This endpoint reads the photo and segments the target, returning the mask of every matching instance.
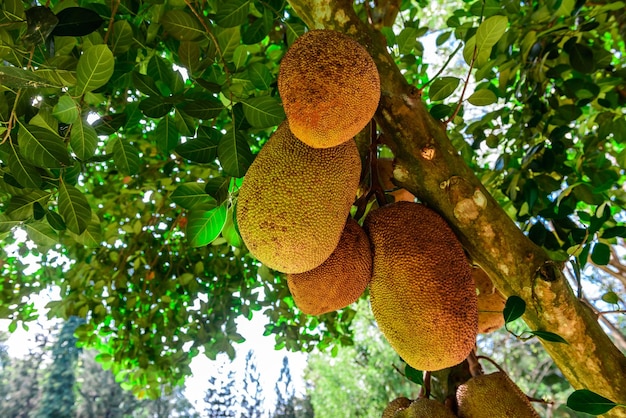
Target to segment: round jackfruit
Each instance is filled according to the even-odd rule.
[[[369,239],[359,224],[349,217],[336,248],[326,261],[314,269],[303,273],[287,275],[288,285],[296,305],[302,312],[312,315],[319,315],[343,308],[355,302],[363,293],[369,283],[372,273],[372,258]]]
[[[370,285],[371,307],[379,328],[396,352],[412,367],[419,370],[433,371],[456,365],[465,359],[474,347],[477,333],[477,298],[470,266],[460,243],[454,233],[443,218],[424,205],[408,202],[398,202],[370,211],[363,224],[373,246],[373,275]]]
[[[506,298],[496,289],[488,275],[481,268],[475,268],[472,273],[476,288],[478,292],[477,300],[478,306],[478,333],[490,333],[502,327],[505,323],[503,313],[506,302]]]
[[[393,418],[397,412],[402,410],[410,406],[411,400],[405,397],[400,397],[391,401],[387,406],[383,412],[382,418]]]
[[[435,400],[425,398],[421,398],[412,402],[410,406],[397,412],[393,416],[393,418],[457,418],[450,409],[443,404]]]
[[[348,36],[334,30],[312,30],[299,37],[290,47],[281,61],[278,79],[278,88],[289,124],[294,135],[311,147],[320,148],[333,147],[352,138],[367,125],[376,111],[380,97],[380,83],[379,76],[375,63],[367,51],[357,42]]]
[[[476,376],[459,386],[456,393],[458,408],[458,416],[462,418],[493,418],[497,417],[534,418],[539,418],[539,414],[534,409],[526,396],[505,373],[499,371],[491,374]]]
[[[239,192],[236,212],[237,222],[242,239],[252,254],[268,267],[286,273],[301,273],[315,268],[324,262],[337,246],[357,190],[361,169],[360,158],[354,141],[348,141],[334,148],[322,149],[311,148],[297,139],[290,131],[287,122],[282,123],[263,147],[248,170]]]

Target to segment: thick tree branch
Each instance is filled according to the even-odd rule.
[[[415,87],[408,84],[389,54],[383,36],[357,17],[349,0],[290,0],[290,4],[309,27],[338,30],[354,37],[369,51],[376,62],[381,76],[382,97],[376,117],[377,122],[396,153],[397,165],[394,175],[399,184],[437,211],[450,223],[475,263],[481,266],[490,276],[499,290],[507,296],[518,295],[526,301],[527,307],[524,319],[531,329],[554,332],[566,339],[568,344],[543,342],[544,346],[574,388],[587,388],[619,403],[626,403],[626,358],[615,346],[601,328],[593,312],[577,299],[561,272],[562,266],[552,262],[546,253],[527,238],[490,195],[448,140],[444,125],[430,116]],[[614,408],[607,416],[626,417],[626,408]]]

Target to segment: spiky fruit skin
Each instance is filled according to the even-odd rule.
[[[476,288],[478,292],[477,300],[478,304],[478,333],[490,333],[504,326],[504,317],[502,313],[506,303],[506,298],[496,289],[488,275],[481,268],[475,268],[472,273]]]
[[[376,111],[380,97],[380,83],[379,76],[375,63],[367,51],[357,42],[345,34],[331,30],[312,30],[299,37],[290,47],[281,61],[278,79],[278,89],[290,127],[295,136],[310,146],[317,148],[333,147],[352,138],[367,125]]]
[[[396,412],[400,411],[410,406],[411,400],[405,397],[400,397],[391,401],[384,410],[381,418],[391,418],[395,417]]]
[[[466,358],[474,346],[477,332],[477,298],[469,264],[459,241],[444,219],[432,210],[420,204],[408,202],[398,202],[370,211],[363,224],[373,246],[373,275],[370,285],[371,307],[379,328],[396,352],[412,367],[419,370],[433,371],[456,365]]]
[[[458,409],[458,416],[462,418],[539,418],[539,414],[534,410],[526,396],[505,373],[499,371],[491,374],[475,376],[457,388],[456,394]]]
[[[237,222],[242,239],[252,254],[268,267],[286,273],[300,273],[316,268],[326,260],[337,246],[357,190],[361,168],[360,158],[354,141],[348,141],[334,148],[314,149],[301,142],[290,132],[288,122],[283,122],[263,147],[249,168],[239,192],[236,214]]]
[[[435,400],[423,398],[422,399],[418,399],[412,402],[410,406],[397,412],[393,416],[393,418],[457,418],[450,409],[443,404]]]
[[[336,248],[326,261],[314,269],[303,273],[287,275],[288,285],[296,305],[302,312],[312,315],[317,315],[341,309],[355,302],[362,295],[370,281],[372,273],[372,258],[369,239],[359,224],[349,217]]]

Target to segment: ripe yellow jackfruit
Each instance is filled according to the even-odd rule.
[[[290,131],[287,122],[283,122],[263,147],[249,168],[239,192],[236,212],[237,222],[242,239],[252,254],[268,267],[286,273],[302,273],[318,266],[327,259],[337,246],[357,190],[361,168],[360,158],[354,141],[348,141],[336,147],[324,149],[311,148],[297,139]]]
[[[349,217],[337,246],[327,260],[314,269],[303,273],[287,275],[288,285],[297,307],[305,313],[312,315],[319,315],[343,308],[355,302],[363,293],[369,283],[372,273],[372,258],[369,239],[359,224]]]
[[[411,402],[412,401],[405,397],[400,397],[391,401],[387,406],[383,412],[382,418],[393,418],[397,412],[406,408],[410,406]]]
[[[393,418],[456,418],[453,412],[443,404],[435,400],[425,398],[421,398],[412,402],[410,406],[397,412],[393,416]]]
[[[458,416],[462,418],[493,418],[497,417],[534,418],[539,418],[539,414],[534,409],[526,396],[504,372],[496,372],[491,374],[475,376],[457,388],[456,396],[458,407]]]
[[[371,307],[379,328],[396,352],[412,367],[419,370],[433,371],[456,365],[465,359],[474,347],[477,331],[477,298],[470,267],[460,242],[444,219],[432,210],[420,204],[408,202],[398,202],[370,211],[363,225],[373,245],[373,275],[370,285]]]
[[[317,148],[333,147],[352,138],[367,125],[375,113],[380,97],[380,83],[379,76],[375,63],[367,51],[357,42],[348,36],[334,30],[312,30],[299,37],[290,47],[281,61],[278,79],[278,89],[290,127],[295,136],[310,146]]]
[[[504,317],[502,313],[506,303],[506,298],[496,289],[488,275],[480,268],[475,268],[472,273],[476,288],[478,292],[477,300],[478,306],[478,333],[490,333],[504,326]]]

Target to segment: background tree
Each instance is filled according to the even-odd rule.
[[[204,400],[207,405],[204,410],[210,418],[235,417],[239,416],[240,405],[238,401],[240,397],[237,392],[235,374],[235,370],[225,370],[224,365],[219,369],[217,374],[209,377],[209,384],[205,394]]]
[[[284,356],[283,359],[279,377],[275,385],[275,390],[277,397],[276,405],[271,417],[275,418],[296,418],[295,403],[295,389],[293,383],[289,366],[289,361],[287,356]]]
[[[81,343],[106,355],[99,360],[138,395],[159,397],[164,385],[174,385],[190,374],[190,360],[201,352],[214,359],[219,353],[235,354],[233,344],[241,341],[234,318],[263,310],[267,317],[266,334],[275,336],[277,347],[295,350],[330,349],[351,343],[352,308],[314,318],[296,311],[283,278],[253,259],[242,244],[233,217],[238,188],[255,154],[284,116],[275,85],[281,57],[294,39],[308,28],[328,28],[351,34],[372,54],[381,76],[382,97],[372,127],[358,136],[359,143],[379,154],[394,155],[395,181],[442,215],[451,225],[475,264],[481,265],[504,295],[520,297],[526,304],[524,337],[541,336],[544,348],[575,389],[587,388],[619,403],[626,403],[626,360],[607,334],[623,330],[624,290],[624,179],[626,118],[624,114],[624,2],[549,0],[525,2],[487,0],[446,5],[423,0],[372,2],[305,0],[152,2],[121,0],[103,4],[77,0],[78,9],[57,0],[41,5],[5,0],[0,17],[0,136],[0,296],[0,315],[11,320],[10,330],[38,316],[28,297],[52,286],[59,289],[60,298],[47,305],[52,317],[85,319],[75,333]],[[424,47],[433,40],[445,62],[423,55]],[[27,254],[41,261],[34,271],[26,270]],[[624,408],[614,408],[612,416],[625,416]],[[26,232],[29,242],[20,241],[17,230]],[[362,177],[372,177],[367,163]],[[560,335],[568,344],[553,341]]]
[[[264,398],[262,394],[262,387],[260,381],[260,374],[257,370],[256,362],[256,358],[253,351],[250,349],[246,355],[245,366],[245,374],[243,380],[243,386],[241,404],[242,413],[241,418],[247,417],[252,418],[260,418],[263,414],[264,410],[263,403]]]
[[[75,405],[76,364],[81,350],[76,345],[77,340],[74,334],[77,327],[84,321],[79,317],[70,317],[62,326],[56,340],[51,347],[51,364],[48,369],[42,388],[42,395],[35,416],[40,417],[70,417],[74,415]]]

